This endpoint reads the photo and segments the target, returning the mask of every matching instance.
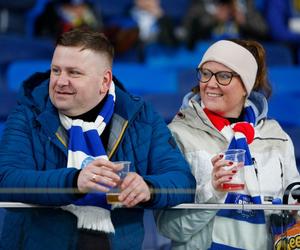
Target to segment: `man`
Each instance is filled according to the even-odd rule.
[[[131,96],[112,75],[113,47],[103,34],[83,29],[77,29],[61,34],[52,59],[50,77],[48,73],[34,75],[24,83],[17,107],[7,120],[6,130],[3,135],[0,152],[0,185],[2,189],[0,200],[22,202],[49,206],[47,208],[11,209],[7,212],[2,238],[0,242],[0,249],[141,249],[144,234],[143,225],[143,208],[161,208],[193,201],[195,185],[195,180],[162,119],[154,112],[150,106],[138,97]],[[112,162],[120,160],[131,161],[131,171],[121,185],[121,193],[118,198],[125,208],[121,209],[113,209],[105,202],[105,192],[119,183],[119,176],[115,173],[119,167]]]

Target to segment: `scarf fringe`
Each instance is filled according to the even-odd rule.
[[[114,227],[112,223],[110,215],[110,211],[108,210],[97,207],[89,206],[84,206],[84,207],[72,205],[68,205],[61,208],[63,209],[70,212],[74,214],[78,219],[77,227],[80,228],[88,229],[97,231],[101,231],[107,233],[115,233]]]

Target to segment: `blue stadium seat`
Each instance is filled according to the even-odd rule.
[[[127,90],[135,94],[141,95],[145,94],[172,93],[176,93],[178,90],[178,86],[176,73],[175,69],[167,69],[160,67],[154,67],[142,64],[134,63],[115,63],[113,66],[113,73],[124,85]]]
[[[128,8],[133,2],[133,0],[121,0],[123,1],[117,0],[89,0],[93,5],[94,9],[95,7],[96,12],[101,13],[102,16],[104,20],[104,22],[110,21],[116,19],[114,18],[118,19],[126,14],[128,10]]]
[[[289,66],[293,65],[293,57],[291,49],[287,46],[283,44],[271,42],[266,42],[261,44],[264,46],[266,53],[266,58],[268,67],[269,66]]]
[[[150,66],[163,67],[174,67],[183,68],[181,67],[190,68],[196,68],[200,60],[201,56],[193,51],[189,50],[182,46],[180,47],[170,47],[158,44],[153,44],[145,47],[145,63]]]
[[[26,38],[21,36],[11,35],[0,35],[0,65],[6,64],[10,63],[15,60],[36,59],[51,59],[54,51],[54,46],[53,41],[46,39]]]
[[[270,100],[269,111],[269,115],[275,118],[279,121],[287,125],[295,125],[300,126],[300,86],[298,82],[300,78],[300,67],[290,66],[286,66],[282,67],[276,66],[278,67],[269,67],[269,77],[273,90],[272,96]]]
[[[198,85],[198,81],[196,77],[196,67],[192,68],[179,68],[177,71],[178,80],[179,88],[179,93],[182,97],[186,94],[191,91],[192,88]]]
[[[6,81],[8,89],[9,90],[13,92],[17,92],[23,81],[29,77],[31,75],[36,72],[42,72],[46,71],[51,68],[50,67],[51,61],[49,60],[16,60],[8,65],[7,71],[6,74]]]
[[[171,17],[175,22],[179,24],[182,19],[185,15],[190,5],[191,0],[161,0],[161,5],[165,12],[167,16]]]
[[[198,42],[193,50],[187,49],[184,45],[177,47],[172,47],[164,45],[157,43],[150,44],[145,47],[145,58],[146,64],[153,66],[161,66],[166,67],[166,66],[182,68],[190,68],[195,69],[198,65],[201,59],[208,47],[214,42],[209,40],[205,41]]]
[[[179,110],[180,107],[182,103],[182,95],[181,95],[177,93],[158,93],[154,94],[143,94],[142,96],[147,102],[151,103],[157,112],[162,116],[166,123],[168,123],[172,120]]]
[[[269,66],[268,71],[269,79],[273,88],[273,92],[276,94],[285,93],[285,92],[290,93],[300,93],[300,86],[299,82],[300,76],[300,66]]]

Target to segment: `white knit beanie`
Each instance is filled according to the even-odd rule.
[[[222,64],[233,70],[235,72],[240,75],[247,92],[248,96],[249,96],[255,82],[258,66],[255,57],[247,49],[240,45],[234,42],[226,40],[220,40],[209,47],[205,53],[198,67],[200,68],[204,63],[210,61],[214,61]]]

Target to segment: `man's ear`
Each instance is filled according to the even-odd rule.
[[[101,83],[100,94],[106,94],[108,91],[111,85],[112,79],[112,73],[111,69],[106,69],[104,73],[103,80],[102,85]]]

